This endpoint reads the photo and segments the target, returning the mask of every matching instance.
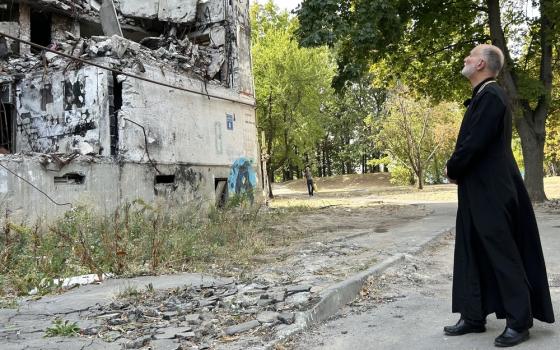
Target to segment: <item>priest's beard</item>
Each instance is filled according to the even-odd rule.
[[[470,78],[476,71],[476,67],[475,67],[471,65],[465,65],[462,70],[461,73],[461,74],[467,78]]]

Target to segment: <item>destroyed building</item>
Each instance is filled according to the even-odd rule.
[[[230,192],[250,191],[256,184],[259,163],[250,50],[249,0],[0,0],[0,208],[28,217],[51,215],[67,210],[66,203],[91,205],[104,210],[112,210],[120,204],[140,198],[150,201],[162,198],[185,202],[196,200],[211,202],[223,199],[228,188]]]

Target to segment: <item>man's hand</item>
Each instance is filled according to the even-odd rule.
[[[448,179],[449,183],[456,184],[457,184],[457,181],[450,178],[449,178],[447,170],[447,167],[445,167],[444,172],[447,179]]]

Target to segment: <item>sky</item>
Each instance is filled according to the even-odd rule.
[[[273,1],[281,10],[285,9],[289,11],[294,10],[297,6],[297,5],[301,3],[301,0],[273,0]],[[267,2],[267,0],[257,0],[255,1],[262,4]]]

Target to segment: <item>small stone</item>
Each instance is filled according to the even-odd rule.
[[[270,305],[274,303],[274,300],[270,299],[259,299],[257,303],[257,305],[261,306],[265,306]]]
[[[112,331],[104,334],[103,335],[103,339],[108,342],[113,342],[117,340],[122,337],[121,333],[117,331]]]
[[[262,323],[273,323],[277,321],[278,319],[279,314],[275,312],[269,311],[265,311],[260,313],[257,315],[257,320]]]
[[[149,317],[159,317],[160,315],[159,311],[155,310],[157,309],[150,308],[146,308],[148,309],[144,309],[142,312],[143,315]]]
[[[312,295],[308,292],[304,292],[302,293],[292,294],[286,298],[286,303],[294,305],[298,305],[307,303]]]
[[[150,348],[154,350],[175,350],[184,349],[177,342],[171,339],[160,339],[158,340],[154,340],[150,342]]]
[[[184,332],[176,334],[176,338],[183,339],[192,339],[196,338],[196,333],[191,331],[187,331],[189,332]]]
[[[98,334],[100,330],[99,329],[98,327],[88,327],[90,328],[83,329],[82,334],[85,336],[93,336]]]
[[[163,319],[166,320],[171,320],[171,319],[176,317],[179,314],[176,312],[164,312],[163,315]]]
[[[120,313],[108,313],[110,314],[105,314],[97,316],[97,318],[104,320],[105,319],[110,319],[118,317],[122,314]]]
[[[294,323],[295,321],[295,314],[291,312],[283,312],[278,315],[278,319],[283,323],[289,325]]]
[[[117,301],[113,301],[109,306],[113,309],[117,309],[119,310],[124,308],[128,306],[130,304]],[[83,118],[83,115],[82,116]],[[86,116],[87,118],[87,115]]]
[[[128,323],[128,321],[123,319],[117,318],[113,319],[111,319],[107,321],[107,324],[111,326],[123,325],[124,324]]]
[[[252,320],[247,322],[232,326],[225,329],[224,332],[228,335],[232,335],[250,330],[259,326],[260,322],[257,320]]]
[[[284,301],[286,297],[286,293],[275,293],[270,296],[271,298],[275,303],[282,302]]]
[[[151,340],[152,339],[151,336],[144,336],[132,341],[125,344],[125,348],[128,349],[137,349],[146,346]]]
[[[154,339],[158,340],[165,339],[173,339],[177,338],[177,335],[187,332],[191,331],[193,329],[189,328],[186,328],[183,327],[179,328],[166,328],[161,331],[163,332],[154,335]]]
[[[184,316],[185,320],[183,320],[189,324],[196,325],[202,324],[200,323],[202,322],[200,314],[190,314]]]
[[[288,294],[292,294],[304,292],[308,292],[311,290],[311,286],[309,285],[294,285],[292,286],[288,286],[287,288],[287,292]]]
[[[201,300],[199,304],[200,308],[201,307],[215,306],[217,301],[215,300]]]
[[[341,330],[341,334],[346,334],[349,332],[347,330],[343,330],[342,332]]]

